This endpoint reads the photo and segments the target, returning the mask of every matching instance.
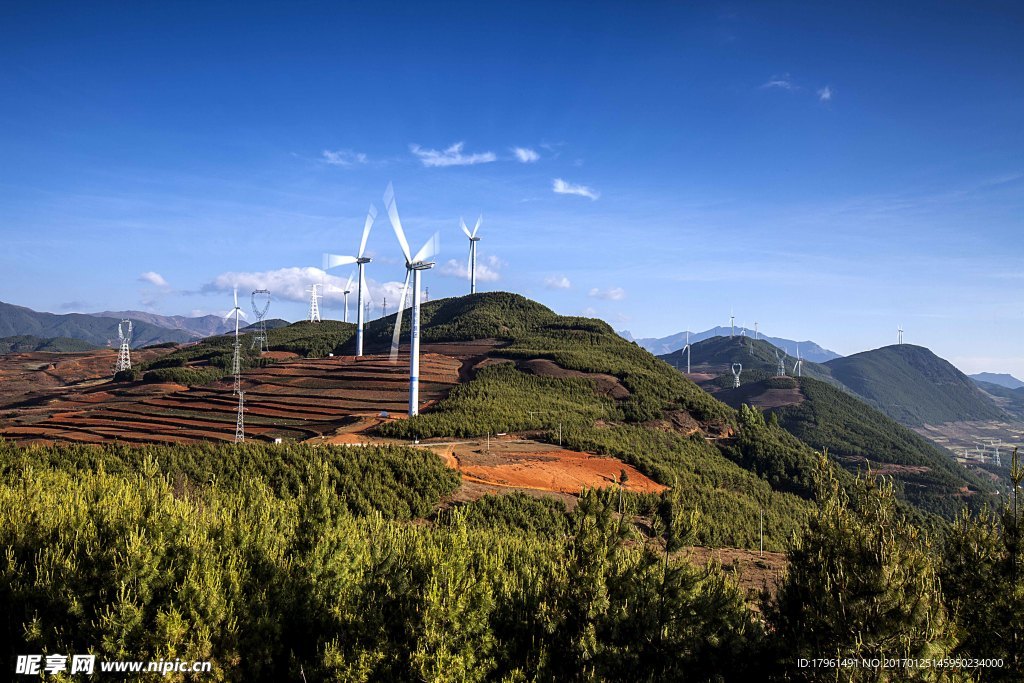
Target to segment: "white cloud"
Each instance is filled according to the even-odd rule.
[[[545,277],[544,284],[547,289],[568,289],[572,286],[570,281],[565,275],[557,275],[553,276]]]
[[[425,149],[416,144],[410,144],[410,151],[417,156],[425,167],[442,167],[471,165],[494,162],[497,156],[492,152],[487,152],[468,154],[463,154],[464,142],[458,142],[442,151],[430,149]]]
[[[148,271],[141,274],[138,279],[141,282],[145,282],[161,288],[169,288],[170,286],[163,276],[158,273],[152,271]]]
[[[822,88],[817,91],[818,97],[820,102],[828,102],[832,100],[833,96],[833,91],[830,86],[826,85],[826,86]]]
[[[495,256],[489,256],[483,260],[478,259],[476,271],[477,282],[494,282],[500,279],[499,269],[503,266],[503,262]],[[469,275],[468,259],[464,261],[452,259],[443,264],[438,271],[440,275],[468,279]]]
[[[513,151],[518,161],[525,163],[530,163],[538,161],[540,159],[540,155],[534,150],[529,148],[515,147]]]
[[[761,89],[780,89],[789,91],[793,91],[799,89],[792,80],[789,74],[785,73],[786,74],[772,76],[769,80],[760,86]]]
[[[338,150],[323,150],[322,155],[324,162],[328,164],[349,168],[368,163],[368,158],[366,154],[347,149],[342,149]]]
[[[588,296],[606,300],[618,301],[624,299],[626,294],[624,290],[620,287],[613,287],[604,290],[597,288],[593,288],[588,292]]]
[[[200,288],[203,293],[220,293],[229,294],[236,285],[241,293],[259,289],[270,289],[272,299],[296,302],[308,302],[310,297],[309,289],[313,283],[324,285],[322,292],[325,300],[337,303],[343,301],[343,292],[349,274],[334,275],[314,267],[288,267],[271,271],[259,272],[228,272],[220,274]],[[379,283],[367,277],[367,291],[363,295],[378,307],[385,296],[393,313],[400,296],[403,282],[389,282]],[[349,296],[350,306],[354,311],[356,282],[353,282],[353,293]]]
[[[600,195],[597,191],[590,187],[583,185],[569,183],[560,178],[553,179],[553,191],[558,194],[564,194],[582,196],[594,200],[598,199]]]

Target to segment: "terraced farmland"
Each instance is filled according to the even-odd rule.
[[[188,388],[173,384],[114,384],[109,382],[34,396],[18,405],[18,410],[6,413],[0,436],[18,441],[57,440],[100,442],[115,440],[130,442],[187,442],[209,440],[233,441],[237,406],[230,379],[202,387]],[[408,408],[408,359],[403,356],[393,365],[386,356],[340,357],[317,359],[294,359],[243,373],[242,388],[246,397],[246,438],[271,439],[303,439],[332,434],[349,425],[385,412],[402,416]],[[436,353],[422,354],[420,393],[423,409],[445,396],[458,381],[464,359]]]

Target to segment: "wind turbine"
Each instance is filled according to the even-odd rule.
[[[797,359],[794,364],[794,372],[797,377],[802,377],[802,359],[800,356],[799,344],[797,344],[796,355],[797,355]]]
[[[405,302],[411,279],[412,285],[412,302],[410,344],[410,384],[409,417],[418,415],[419,352],[420,340],[420,273],[435,266],[434,262],[428,261],[439,251],[439,237],[436,232],[420,249],[416,254],[412,255],[400,220],[395,200],[393,186],[389,182],[384,195],[384,202],[394,231],[405,258],[407,273],[396,315],[391,351],[391,362],[397,361],[402,318]]]
[[[367,311],[364,305],[364,291],[368,294],[365,279],[364,266],[372,260],[364,255],[369,234],[377,214],[375,206],[371,203],[365,222],[359,249],[356,256],[346,256],[330,254],[324,254],[324,270],[350,264],[356,264],[358,269],[357,318],[356,343],[356,357],[363,355],[363,336],[364,321],[367,316]]]
[[[897,343],[901,345],[903,344],[903,330],[902,326],[898,326],[898,341]]]
[[[234,350],[232,372],[234,376],[234,384],[233,393],[236,394],[240,392],[240,357],[239,334],[239,319],[247,319],[244,313],[238,304],[237,289],[237,284],[234,288],[234,307],[224,316],[226,320],[234,317],[235,321],[235,333]]]
[[[348,303],[348,297],[351,292],[351,287],[355,273],[349,275],[349,277],[343,289],[344,307],[343,322],[348,323],[348,312],[349,308]]]
[[[469,258],[467,268],[471,286],[471,294],[475,294],[476,290],[476,244],[481,238],[476,236],[482,221],[482,213],[478,218],[471,233],[462,218],[460,218],[460,227],[469,240]]]
[[[686,344],[680,352],[681,354],[685,352],[687,356],[687,374],[690,374],[690,367],[691,349],[689,341],[689,330],[686,333]]]

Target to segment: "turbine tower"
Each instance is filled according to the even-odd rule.
[[[410,341],[410,384],[409,417],[418,415],[420,320],[420,275],[422,271],[432,268],[435,264],[429,260],[439,251],[439,237],[436,232],[420,249],[416,254],[412,255],[400,220],[395,201],[393,186],[390,182],[384,194],[384,201],[393,229],[401,247],[406,263],[407,273],[396,316],[391,352],[391,358],[393,362],[397,360],[402,317],[406,297],[411,281],[412,287],[412,303]]]
[[[897,343],[901,345],[903,344],[903,329],[900,325],[898,328],[898,341]]]
[[[370,204],[365,222],[359,249],[356,256],[348,256],[329,254],[324,254],[324,271],[341,265],[356,264],[358,269],[357,317],[356,342],[356,357],[363,356],[364,324],[369,314],[369,302],[364,303],[364,297],[368,299],[368,289],[366,285],[364,266],[373,260],[364,255],[369,235],[377,214],[375,206]]]
[[[734,388],[738,388],[741,386],[740,379],[740,375],[742,371],[742,364],[738,363],[734,363],[731,367],[732,373],[734,377]]]
[[[130,344],[133,332],[133,326],[131,320],[125,319],[120,322],[118,326],[118,334],[120,343],[119,348],[119,352],[115,367],[115,372],[125,371],[131,369],[130,349]]]
[[[691,349],[689,341],[689,330],[686,333],[686,343],[680,353],[686,352],[687,358],[687,374],[690,374],[690,369]]]
[[[471,287],[471,294],[476,294],[476,255],[477,243],[481,238],[476,236],[482,221],[482,213],[478,218],[471,233],[465,223],[464,219],[460,218],[460,227],[469,240],[469,253],[467,269]]]
[[[250,349],[258,349],[261,354],[268,350],[265,317],[269,308],[271,299],[269,290],[263,289],[258,289],[251,292],[251,301],[252,309],[257,320],[257,329],[252,341]]]
[[[319,284],[315,283],[310,287],[311,296],[308,316],[308,321],[312,323],[321,323],[321,318],[318,301],[323,296],[318,293]]]
[[[731,310],[730,317],[730,337],[734,337],[735,327],[735,316]]]
[[[802,359],[800,356],[799,344],[797,344],[796,355],[797,353],[797,359],[794,364],[794,374],[798,377],[802,377]]]
[[[349,277],[343,290],[344,305],[343,322],[348,323],[348,309],[349,311],[348,297],[351,292],[351,287],[355,273],[349,275]]]
[[[240,393],[240,357],[239,334],[239,319],[245,319],[245,315],[238,304],[237,291],[237,284],[234,288],[234,307],[225,315],[225,319],[235,318],[235,334],[232,373],[234,377],[233,393]]]
[[[754,337],[755,341],[758,340],[758,326],[759,322],[755,321],[754,326]]]

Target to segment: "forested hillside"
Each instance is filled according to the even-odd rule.
[[[64,337],[44,338],[28,335],[17,336],[0,338],[0,354],[16,352],[53,352],[64,353],[94,350],[97,346],[81,340]]]
[[[988,420],[1005,418],[1004,414],[969,378],[954,367],[925,348],[908,344],[899,344],[828,361],[825,365],[833,377],[877,409],[904,425],[912,426],[968,420]]]

